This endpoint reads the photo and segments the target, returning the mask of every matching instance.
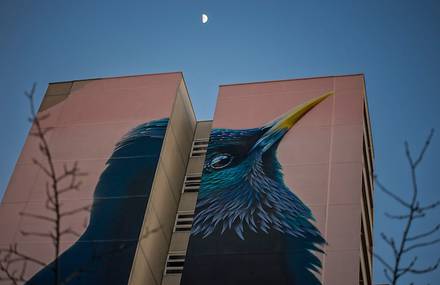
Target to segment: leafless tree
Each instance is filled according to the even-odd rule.
[[[77,161],[70,166],[65,164],[60,172],[55,166],[53,156],[48,143],[47,135],[53,128],[44,126],[44,121],[49,118],[49,114],[42,114],[36,111],[34,104],[34,97],[36,85],[34,84],[31,90],[24,92],[29,101],[30,109],[30,116],[29,120],[32,124],[30,135],[36,137],[39,143],[39,150],[42,155],[42,160],[33,158],[33,163],[44,173],[47,178],[45,189],[46,194],[45,207],[51,214],[45,215],[26,212],[19,213],[23,216],[42,221],[51,225],[51,230],[47,232],[30,231],[32,232],[21,231],[21,235],[47,238],[53,243],[54,251],[53,263],[54,279],[54,285],[63,284],[63,280],[60,280],[59,272],[60,273],[58,260],[57,258],[60,254],[60,243],[62,238],[67,235],[71,235],[80,236],[76,231],[69,226],[66,227],[64,222],[65,218],[76,214],[83,211],[89,211],[91,206],[85,206],[74,209],[65,210],[61,201],[61,197],[66,193],[79,190],[81,185],[80,177],[86,175],[85,173],[80,171]],[[39,259],[21,251],[16,243],[6,248],[0,248],[0,283],[6,282],[16,285],[25,283],[29,265],[32,264],[43,267],[49,264]]]
[[[428,230],[422,233],[414,233],[414,226],[416,221],[425,218],[429,211],[439,207],[440,201],[435,202],[427,205],[422,205],[419,198],[419,189],[416,172],[425,155],[433,136],[434,132],[432,129],[419,154],[414,158],[406,141],[405,144],[405,153],[410,168],[412,196],[410,200],[408,201],[394,193],[385,186],[375,176],[377,185],[381,190],[404,208],[404,213],[400,214],[384,213],[387,218],[394,220],[402,221],[404,224],[402,236],[396,239],[382,232],[380,236],[391,249],[393,253],[393,257],[391,261],[387,261],[384,257],[376,253],[374,254],[376,258],[383,266],[383,270],[386,278],[392,285],[396,285],[401,277],[407,274],[425,274],[433,271],[437,269],[440,263],[440,257],[434,264],[424,267],[417,267],[418,256],[414,252],[414,250],[431,246],[440,242],[440,237],[436,237],[437,233],[440,229],[440,223]],[[410,261],[405,263],[404,259]]]

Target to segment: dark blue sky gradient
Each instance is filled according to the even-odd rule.
[[[177,71],[183,71],[198,119],[208,119],[212,117],[219,84],[253,81],[355,73],[365,73],[368,98],[373,129],[376,171],[385,183],[403,197],[408,196],[409,185],[408,172],[403,150],[403,141],[408,139],[414,149],[419,149],[431,126],[438,130],[425,160],[420,168],[419,177],[423,201],[429,202],[440,198],[437,176],[440,153],[440,79],[440,2],[436,0],[428,1],[378,0],[324,1],[194,0],[162,1],[18,0],[1,0],[0,5],[0,129],[0,196],[2,196],[29,129],[27,101],[22,94],[34,81],[38,84],[37,103],[39,103],[49,82],[101,77]],[[382,218],[384,210],[399,211],[398,207],[377,190],[375,197],[376,236],[383,230],[399,233],[399,227]],[[439,269],[435,274],[411,278],[422,284],[437,284],[440,277]],[[420,252],[422,264],[439,256],[440,246]],[[432,219],[422,222],[421,229],[438,222],[440,211],[435,211]],[[382,242],[375,242],[376,250],[389,254]],[[210,15],[208,24],[202,25],[200,19],[202,12]],[[385,281],[380,271],[376,269],[376,283]]]

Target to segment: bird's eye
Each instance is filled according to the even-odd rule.
[[[223,168],[227,166],[231,163],[233,157],[231,155],[227,154],[220,154],[212,159],[209,165],[210,165],[211,168],[215,169],[219,169]]]

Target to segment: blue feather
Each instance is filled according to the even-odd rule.
[[[298,196],[285,185],[283,178],[282,168],[276,157],[276,150],[278,143],[273,140],[281,140],[285,133],[277,132],[272,138],[265,137],[267,144],[259,138],[267,131],[268,127],[244,130],[213,129],[210,137],[195,214],[192,231],[193,236],[201,236],[204,240],[214,234],[224,235],[228,233],[233,233],[241,240],[245,241],[248,235],[267,235],[274,232],[285,235],[288,239],[292,240],[296,250],[302,249],[304,253],[303,263],[300,267],[295,261],[291,260],[286,263],[295,265],[294,273],[304,267],[305,272],[319,272],[322,264],[312,252],[323,252],[321,248],[326,242],[316,226],[312,223],[315,219],[311,211],[301,200]],[[319,280],[312,274],[305,273],[296,276],[309,276],[303,280],[313,280],[308,284],[320,284]],[[226,160],[223,165],[222,159]]]

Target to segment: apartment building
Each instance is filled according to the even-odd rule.
[[[373,166],[373,151],[363,75],[348,75],[224,85],[220,86],[213,121],[197,121],[182,73],[157,74],[50,83],[39,109],[39,115],[50,115],[42,123],[42,128],[51,128],[46,137],[55,174],[61,177],[75,163],[86,176],[74,177],[83,183],[74,190],[60,194],[57,199],[58,212],[52,207],[55,191],[46,169],[35,164],[36,159],[44,166],[48,165],[47,157],[39,149],[40,137],[28,136],[0,207],[0,242],[2,266],[0,277],[28,284],[48,284],[56,279],[62,284],[180,284],[184,285],[211,284],[372,284]],[[8,262],[7,255],[29,257],[16,262]],[[61,179],[57,191],[70,185]],[[58,232],[59,243],[53,241]]]

